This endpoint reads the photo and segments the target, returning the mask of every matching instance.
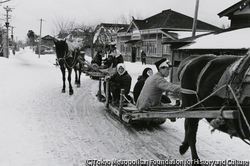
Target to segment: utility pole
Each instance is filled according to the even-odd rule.
[[[6,41],[7,45],[7,53],[6,57],[9,58],[9,38],[8,34],[9,22],[9,12],[12,12],[12,8],[9,8],[8,6],[3,8],[6,10],[6,22],[5,23],[7,31],[7,43]]]
[[[12,44],[14,44],[14,40],[13,29],[16,27],[12,26],[11,27],[11,37],[12,45],[12,49],[14,49],[14,45]]]
[[[42,21],[46,21],[42,19],[40,19],[40,33],[39,46],[39,57],[37,58],[40,58],[41,44],[41,40],[42,26]]]
[[[199,0],[196,0],[195,12],[194,17],[193,24],[192,33],[192,37],[194,37],[196,32],[197,21],[198,13],[199,4]]]

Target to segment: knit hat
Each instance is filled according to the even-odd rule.
[[[157,68],[158,71],[161,67],[173,67],[173,65],[171,65],[171,63],[168,59],[164,58],[160,60],[156,62],[155,63],[156,66]]]

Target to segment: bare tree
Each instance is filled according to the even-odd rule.
[[[139,19],[143,19],[143,16],[139,13],[134,13],[133,11],[129,11],[131,12],[127,15],[123,14],[125,13],[119,15],[115,20],[114,23],[129,24],[131,23],[133,17],[136,19],[141,20]]]
[[[52,30],[53,32],[53,34],[66,33],[70,33],[73,29],[74,31],[75,25],[76,27],[75,23],[75,20],[71,21],[73,20],[66,19],[62,17],[61,18],[57,18],[54,22],[54,27],[56,27]]]

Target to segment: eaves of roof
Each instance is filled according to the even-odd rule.
[[[188,37],[180,39],[167,41],[161,43],[164,44],[179,43],[190,43],[194,41],[196,39],[200,37],[212,34],[214,33],[212,32],[204,34],[203,34],[192,37]]]
[[[228,16],[229,16],[234,12],[238,10],[239,10],[240,6],[244,5],[245,4],[243,3],[248,4],[250,3],[250,0],[242,0],[237,3],[233,5],[228,8],[217,14],[219,17]]]

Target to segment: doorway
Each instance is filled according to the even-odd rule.
[[[131,62],[136,62],[136,47],[133,47],[132,45],[132,53],[131,58],[132,56]]]

